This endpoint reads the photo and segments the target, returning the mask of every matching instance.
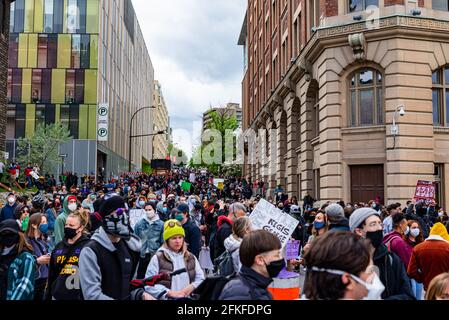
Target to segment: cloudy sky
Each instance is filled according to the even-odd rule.
[[[201,124],[201,114],[211,106],[224,105],[229,102],[241,103],[241,83],[243,75],[243,59],[242,48],[237,43],[245,13],[247,0],[133,0],[134,7],[155,69],[155,78],[161,82],[164,96],[171,119],[171,125],[174,131],[174,141],[190,156],[193,144],[197,143]]]

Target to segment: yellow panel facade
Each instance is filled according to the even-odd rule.
[[[36,105],[34,104],[30,104],[26,105],[26,119],[25,132],[25,136],[28,138],[32,137],[35,131]]]
[[[37,50],[38,40],[38,35],[36,34],[29,34],[28,47],[28,67],[31,68],[36,68],[37,66],[37,56],[38,48]]]
[[[52,72],[52,97],[51,102],[54,103],[65,103],[65,86],[66,70],[62,69],[53,69]]]
[[[86,25],[86,32],[89,33],[99,33],[99,1],[97,0],[88,0],[87,3]]]
[[[57,104],[55,106],[55,121],[56,123],[60,123],[61,119],[61,111],[60,106],[61,105]]]
[[[97,102],[97,70],[85,70],[85,103],[92,104],[96,104]]]
[[[90,105],[89,108],[89,118],[88,135],[88,139],[95,140],[96,140],[97,136],[96,130],[97,118],[97,106],[95,105]]]
[[[23,69],[22,78],[22,103],[30,103],[31,101],[31,86],[32,74],[32,70],[30,69]]]
[[[25,0],[25,5],[24,24],[24,31],[25,33],[29,33],[33,32],[34,24],[34,0]]]
[[[98,35],[91,35],[90,40],[90,68],[93,69],[97,69],[98,67],[98,53],[99,55],[98,46]]]
[[[43,14],[44,4],[44,0],[35,0],[34,7],[34,31],[35,33],[39,33],[43,32],[43,19],[44,15]]]
[[[28,35],[26,34],[19,34],[19,40],[18,59],[18,68],[27,68],[28,44]]]
[[[71,64],[71,35],[69,34],[59,34],[58,37],[58,57],[57,64],[58,68],[70,68]]]

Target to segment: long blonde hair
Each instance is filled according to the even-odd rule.
[[[428,300],[437,300],[437,297],[441,296],[444,293],[445,289],[449,287],[449,273],[443,273],[433,278],[429,285],[429,287],[426,293],[426,295],[425,299]]]

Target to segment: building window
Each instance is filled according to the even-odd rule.
[[[293,41],[294,55],[295,57],[299,56],[301,47],[300,30],[300,23],[301,21],[300,14],[295,21],[293,27],[293,33],[294,33],[293,37]]]
[[[48,36],[45,34],[40,34],[38,37],[38,67],[41,68],[46,68],[47,66],[47,43]]]
[[[41,102],[42,84],[42,70],[40,69],[34,69],[32,72],[32,82],[31,86],[32,98],[32,102],[35,103],[39,103]]]
[[[3,34],[5,34],[6,28],[6,23],[5,25],[6,17],[6,4],[4,0],[1,0],[0,3],[0,32]]]
[[[434,168],[435,188],[435,199],[436,203],[442,206],[444,202],[444,164],[435,164]]]
[[[317,170],[313,170],[313,189],[314,187],[313,194],[313,198],[315,198],[317,202],[318,201],[320,200],[320,169],[315,169]]]
[[[12,69],[12,79],[11,84],[12,82],[11,89],[11,102],[14,103],[19,103],[21,102],[22,90],[22,69]]]
[[[449,126],[449,66],[445,67],[435,71],[432,75],[432,94],[433,116],[433,122],[435,126]]]
[[[349,11],[350,13],[355,12],[364,11],[370,6],[372,6],[379,7],[378,0],[349,0]]]
[[[16,115],[15,122],[15,137],[16,139],[23,138],[25,137],[25,133],[26,113],[26,109],[24,104],[18,104],[17,103],[16,108],[15,117]]]
[[[73,104],[75,101],[75,81],[76,77],[75,70],[67,70],[66,73],[66,98],[65,100],[67,104]]]
[[[56,34],[50,34],[48,35],[47,44],[47,68],[53,69],[57,68],[58,40],[58,35]]]
[[[39,104],[37,104],[36,107],[35,124],[36,129],[38,126],[39,125],[45,125],[45,105]]]
[[[313,106],[312,113],[312,139],[313,139],[319,136],[320,131],[319,126],[319,100],[319,93],[317,89],[312,100],[312,108]]]
[[[320,22],[320,7],[319,0],[310,0],[308,1],[309,7],[309,26],[310,26],[309,30],[313,29],[311,28],[316,28],[319,26]],[[310,31],[311,33],[313,32],[311,31]]]
[[[14,14],[14,32],[17,33],[23,33],[24,31],[24,25],[25,5],[25,0],[16,0],[15,3],[13,14]]]
[[[447,0],[432,0],[432,9],[436,10],[449,11],[449,1]]]
[[[18,64],[18,59],[19,39],[19,35],[17,34],[11,34],[9,38],[9,49],[8,58],[9,56],[8,62],[9,68],[17,68]]]
[[[42,88],[41,99],[42,103],[50,103],[51,101],[51,96],[52,76],[52,70],[50,69],[43,69],[42,72]]]
[[[53,31],[53,10],[54,12],[53,3],[54,0],[45,0],[44,7],[44,32],[47,33],[52,33]]]
[[[384,123],[383,98],[383,90],[382,75],[376,69],[362,69],[352,74],[349,81],[350,93],[349,92],[350,115],[349,117],[351,126],[380,125]]]

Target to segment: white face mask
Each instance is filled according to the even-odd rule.
[[[73,204],[69,204],[68,207],[68,209],[72,212],[76,211],[77,207],[77,204],[71,203]]]
[[[154,210],[150,210],[152,211],[146,211],[146,214],[149,219],[153,219],[154,218],[156,214]]]
[[[410,234],[415,238],[419,236],[420,232],[421,231],[417,228],[413,229],[411,229]]]
[[[13,197],[9,197],[8,200],[9,203],[12,204],[15,202],[15,198]]]
[[[312,271],[321,272],[325,272],[337,275],[341,275],[348,274],[357,282],[365,286],[368,292],[367,296],[364,297],[363,300],[381,300],[381,296],[385,288],[385,287],[380,280],[376,272],[371,283],[367,283],[358,277],[354,275],[344,271],[332,269],[323,269],[315,267],[312,267]]]
[[[404,230],[404,235],[406,235],[406,236],[410,233],[410,229],[408,225],[405,231]]]

